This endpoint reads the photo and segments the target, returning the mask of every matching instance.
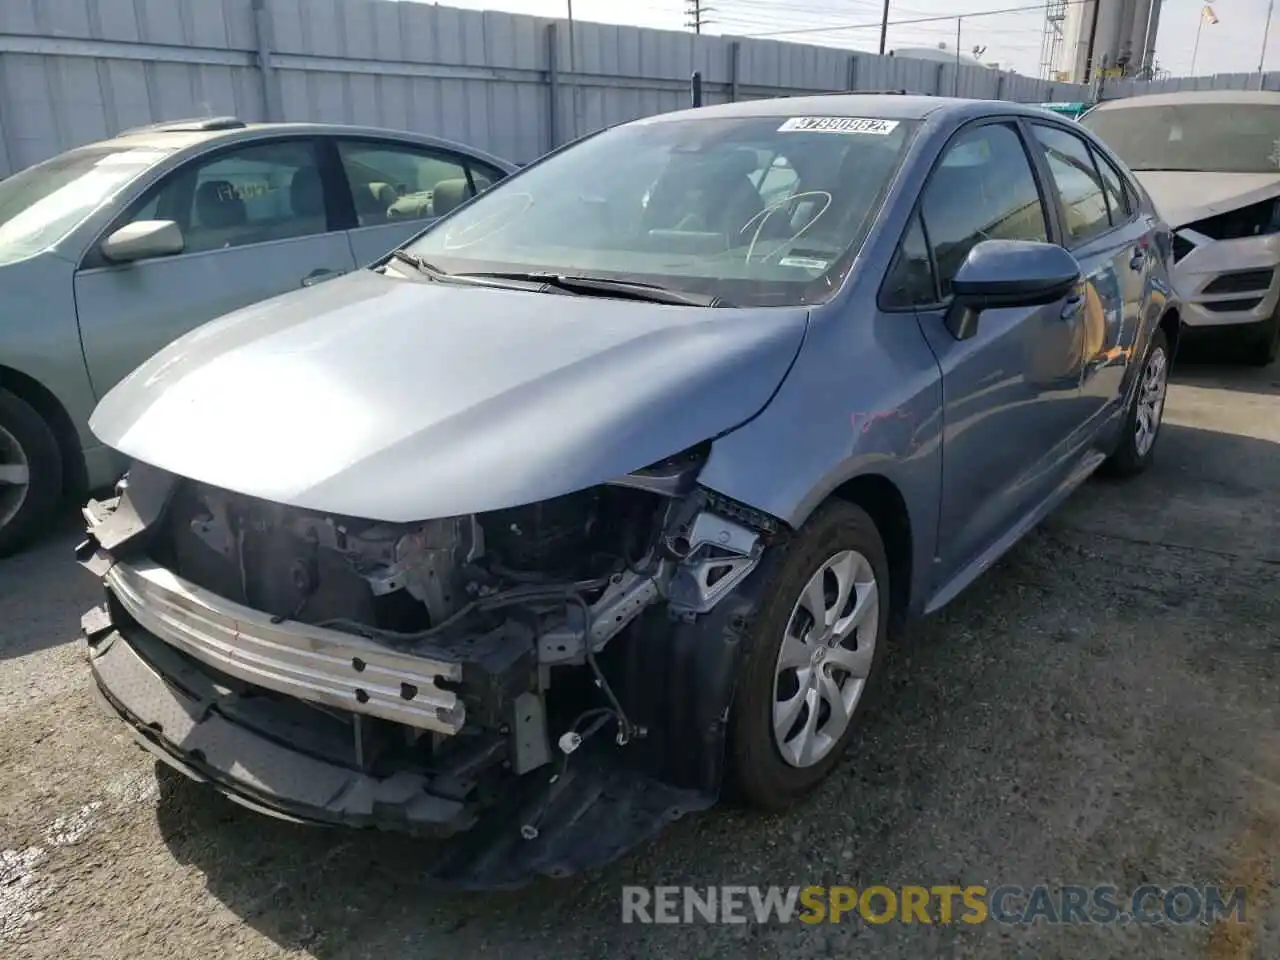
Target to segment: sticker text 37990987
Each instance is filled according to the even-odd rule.
[[[778,132],[817,132],[849,134],[889,135],[898,125],[898,121],[874,118],[834,117],[793,117],[788,119],[778,128]]]

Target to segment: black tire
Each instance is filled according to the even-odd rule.
[[[55,436],[40,414],[24,401],[10,392],[0,389],[0,446],[17,445],[28,469],[28,485],[16,512],[6,520],[5,488],[0,486],[0,557],[15,552],[39,533],[60,502],[63,486],[63,467],[61,453]],[[7,457],[0,455],[0,463],[4,463]]]
[[[1246,348],[1245,362],[1252,366],[1265,367],[1275,362],[1280,355],[1280,307],[1266,323],[1261,333]]]
[[[820,507],[787,545],[772,574],[772,581],[762,593],[767,599],[754,620],[730,720],[728,743],[728,768],[730,784],[737,799],[755,807],[774,810],[785,808],[817,787],[835,768],[858,726],[858,719],[874,686],[885,655],[890,617],[889,568],[882,539],[873,521],[860,507],[834,500]],[[879,596],[876,643],[864,688],[845,731],[824,759],[806,768],[792,765],[783,758],[772,731],[776,668],[780,649],[798,600],[807,583],[828,559],[845,550],[857,551],[871,564]]]
[[[1139,382],[1134,386],[1133,396],[1123,419],[1120,436],[1116,447],[1104,465],[1106,474],[1120,478],[1132,477],[1145,471],[1153,460],[1163,420],[1163,401],[1160,410],[1160,417],[1156,427],[1156,434],[1149,447],[1144,451],[1139,451],[1137,433],[1139,408],[1143,390],[1143,381],[1154,358],[1160,353],[1163,357],[1165,375],[1167,379],[1170,362],[1169,344],[1165,332],[1157,328],[1137,375]]]

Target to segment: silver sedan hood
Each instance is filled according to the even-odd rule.
[[[806,309],[707,309],[394,279],[364,271],[246,308],[201,327],[168,346],[114,388],[96,408],[89,425],[99,440],[137,460],[232,491],[327,513],[396,522],[479,512],[542,500],[619,477],[738,426],[762,410],[782,382],[805,336]]]
[[[1257,174],[1172,171],[1152,171],[1134,171],[1137,178],[1150,195],[1157,209],[1169,225],[1175,229],[1216,214],[1227,212],[1276,196],[1280,196],[1280,172]]]

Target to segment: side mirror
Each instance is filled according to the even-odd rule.
[[[180,227],[175,222],[167,220],[135,221],[120,228],[104,240],[100,249],[106,259],[115,263],[128,263],[144,259],[173,255],[183,252],[185,244]]]
[[[1055,244],[1031,241],[987,240],[974,246],[952,280],[953,302],[946,319],[946,326],[958,341],[975,335],[980,312],[987,309],[1046,305],[1068,297],[1081,280],[1081,270],[1078,262],[1067,250]]]

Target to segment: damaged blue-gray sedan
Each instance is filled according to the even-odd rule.
[[[842,95],[733,104],[649,118],[606,130],[548,156],[468,202],[368,270],[229,314],[167,346],[106,396],[90,422],[98,438],[134,461],[113,499],[89,502],[81,562],[105,580],[107,604],[85,617],[89,662],[103,700],[159,758],[246,806],[287,819],[443,836],[434,873],[461,883],[500,885],[597,866],[728,791],[757,807],[784,808],[820,784],[839,763],[899,622],[943,607],[1098,467],[1133,475],[1152,462],[1181,321],[1167,276],[1171,237],[1131,173],[1086,130],[1035,107],[931,98]]]

